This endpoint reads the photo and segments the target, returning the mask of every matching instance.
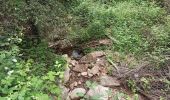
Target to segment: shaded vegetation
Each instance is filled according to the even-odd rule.
[[[83,44],[92,40],[97,40],[103,38],[110,38],[114,43],[109,47],[100,47],[97,49],[106,50],[111,48],[112,51],[117,51],[126,54],[133,54],[138,57],[141,58],[145,56],[149,57],[149,61],[152,58],[155,63],[159,66],[161,62],[167,61],[167,53],[169,53],[170,47],[170,20],[169,9],[170,9],[168,0],[162,1],[156,0],[0,0],[0,80],[0,99],[15,100],[24,100],[22,99],[31,100],[29,99],[41,100],[45,98],[48,100],[59,98],[57,100],[61,99],[60,95],[61,91],[60,92],[59,84],[62,79],[63,72],[67,64],[64,58],[60,55],[56,55],[48,46],[48,42],[52,42],[54,43],[61,40],[67,40],[76,45]],[[88,50],[95,50],[92,48],[85,48]]]

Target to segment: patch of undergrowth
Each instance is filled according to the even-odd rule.
[[[55,99],[59,100],[61,99],[60,95],[61,91],[59,87],[59,83],[63,76],[63,72],[66,65],[66,61],[63,57],[56,55],[48,48],[47,41],[44,41],[44,38],[50,37],[50,32],[51,34],[54,32],[54,28],[64,21],[58,18],[65,15],[63,11],[63,7],[58,1],[52,0],[45,1],[39,0],[4,0],[0,2],[1,5],[0,10],[0,52],[0,99],[5,100],[33,100],[31,99],[40,100],[48,100]]]
[[[167,21],[168,16],[166,16],[166,12],[162,7],[158,6],[156,2],[152,2],[145,0],[133,0],[125,1],[127,0],[120,1],[110,0],[112,1],[102,0],[98,1],[94,0],[83,0],[73,6],[73,10],[71,11],[72,17],[73,15],[74,20],[72,20],[72,25],[70,29],[71,38],[75,38],[80,41],[89,41],[93,39],[97,39],[107,37],[113,40],[113,48],[114,50],[126,53],[131,53],[140,55],[145,52],[152,52],[158,49],[163,48],[167,48],[167,47],[169,43],[169,21]]]
[[[136,93],[141,89],[143,89],[141,90],[146,92],[150,90],[151,88],[151,81],[153,81],[153,79],[145,77],[141,77],[138,82],[135,80],[131,79],[127,80],[128,88],[129,86],[131,90],[135,93]],[[139,86],[140,86],[140,87],[139,88]]]
[[[126,83],[131,90],[135,93],[140,93],[145,94],[145,96],[149,99],[162,99],[160,98],[167,100],[169,99],[169,92],[170,90],[169,85],[170,87],[169,80],[169,71],[168,64],[169,60],[168,60],[164,62],[160,65],[159,63],[159,67],[155,66],[155,64],[147,66],[146,66],[142,68],[138,71],[133,73],[127,78],[125,79]]]
[[[2,39],[1,43],[2,41],[0,52],[0,79],[1,77],[0,86],[0,98],[6,100],[11,100],[15,99],[20,100],[26,99],[31,100],[29,99],[43,100],[41,99],[50,100],[56,98],[60,99],[60,95],[61,91],[59,85],[59,80],[63,77],[63,73],[65,66],[66,62],[63,57],[58,57],[48,50],[46,45],[41,45],[44,43],[40,43],[36,48],[34,46],[29,48],[27,51],[25,48],[25,50],[21,52],[21,48],[17,45],[22,43],[22,39],[18,37],[12,36],[11,37],[7,37],[3,39]],[[23,55],[25,53],[28,55]]]
[[[95,50],[99,50],[112,49],[112,51],[118,51],[124,54],[128,53],[140,56],[146,55],[150,57],[149,60],[155,63],[158,68],[157,70],[161,69],[160,65],[166,60],[170,58],[164,55],[168,55],[170,44],[170,17],[164,8],[159,7],[163,3],[158,0],[93,0],[4,0],[0,2],[0,52],[0,97],[3,99],[16,99],[20,100],[25,99],[37,99],[41,100],[46,98],[48,99],[58,97],[59,99],[60,91],[58,84],[57,79],[62,78],[62,75],[66,61],[62,57],[54,55],[52,51],[48,48],[48,44],[44,41],[44,37],[56,41],[66,39],[79,43],[79,42],[84,43],[91,40],[108,37],[113,41],[113,45],[109,48],[104,46],[102,47],[92,48],[86,49],[86,53]],[[135,88],[134,82],[129,80],[130,87]],[[147,80],[143,79],[141,80],[147,87],[148,83]],[[21,39],[20,36],[26,36]]]
[[[1,23],[3,27],[3,31],[9,31],[6,33],[15,33],[15,30],[19,28],[21,31],[22,29],[23,34],[25,34],[29,37],[31,35],[40,35],[47,39],[48,39],[52,40],[56,38],[59,39],[62,37],[63,39],[63,33],[65,36],[67,29],[67,17],[65,9],[65,7],[57,0],[15,0],[2,0],[4,1],[0,1],[1,5],[0,10]]]

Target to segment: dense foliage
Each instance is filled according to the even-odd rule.
[[[62,78],[65,62],[64,58],[58,57],[48,50],[46,45],[41,45],[45,43],[40,43],[38,46],[40,47],[30,47],[29,50],[23,50],[26,52],[21,52],[21,48],[16,44],[22,44],[22,39],[17,37],[11,37],[9,38],[5,38],[3,42],[2,44],[1,42],[0,59],[0,71],[1,69],[0,78],[1,78],[0,85],[0,94],[1,98],[0,99],[7,100],[29,100],[31,99],[42,100],[42,98],[46,100],[53,98],[60,98],[60,91],[61,93],[59,86],[56,84],[59,84],[59,78]],[[25,58],[24,53],[29,53],[29,55],[27,54]]]
[[[59,20],[60,19],[56,19],[56,15],[61,16],[57,14],[60,13],[62,16],[62,7],[57,7],[60,6],[58,2],[54,1],[28,0],[28,2],[21,0],[5,0],[1,1],[0,16],[1,20],[0,23],[1,27],[0,34],[0,71],[1,69],[0,76],[1,80],[0,83],[0,99],[5,100],[29,100],[33,99],[40,100],[44,99],[47,100],[59,98],[60,99],[60,95],[61,91],[60,90],[59,83],[62,77],[66,62],[64,58],[56,55],[49,49],[47,44],[44,40],[44,36],[48,33],[50,29],[46,30],[48,27],[52,28],[51,23],[54,27]],[[51,9],[55,9],[54,11],[50,13]]]
[[[129,52],[134,53],[139,53],[144,51],[151,52],[158,48],[163,47],[167,48],[168,43],[170,42],[168,38],[169,38],[169,17],[164,9],[157,5],[153,2],[136,0],[122,1],[110,0],[112,1],[102,0],[97,1],[95,0],[83,0],[76,5],[73,10],[73,16],[76,16],[75,23],[75,27],[73,24],[72,31],[73,29],[73,34],[76,38],[80,38],[80,40],[86,41],[92,39],[107,37],[111,38],[114,42],[114,49],[117,50],[129,53]]]
[[[33,99],[38,100],[48,100],[55,99],[59,100],[61,92],[59,86],[60,78],[62,78],[63,72],[67,62],[61,56],[53,54],[53,51],[48,48],[48,42],[53,40],[53,42],[66,39],[72,42],[81,43],[102,38],[109,38],[113,41],[112,50],[124,53],[130,53],[142,56],[147,54],[159,60],[161,59],[157,56],[166,52],[169,51],[170,43],[170,15],[168,15],[168,5],[165,9],[160,6],[163,1],[145,0],[0,0],[0,80],[0,99],[9,100],[29,100]]]

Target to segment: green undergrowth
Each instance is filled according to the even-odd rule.
[[[74,19],[72,23],[71,29],[71,38],[76,39],[79,41],[86,42],[91,40],[103,38],[107,37],[113,40],[113,50],[114,50],[126,53],[131,53],[141,55],[145,52],[153,52],[158,49],[162,48],[166,48],[169,44],[169,17],[164,9],[160,7],[157,3],[148,1],[146,0],[125,0],[121,1],[113,0],[109,1],[105,0],[98,0],[100,1],[92,0],[83,0],[75,5],[74,5],[71,11],[70,11]]]
[[[66,62],[64,58],[60,56],[53,53],[53,51],[48,48],[48,44],[47,41],[49,36],[54,32],[54,28],[59,25],[63,20],[62,19],[66,12],[62,9],[64,9],[60,2],[54,0],[50,0],[46,1],[42,0],[4,0],[0,2],[0,19],[1,17],[0,24],[0,100],[56,100],[61,100],[61,91],[59,85],[61,81],[63,76],[63,72],[66,66]],[[65,27],[62,25],[59,26]]]
[[[86,53],[96,50],[110,50],[114,52],[117,51],[124,55],[128,54],[132,54],[137,57],[146,55],[153,59],[155,63],[163,62],[166,57],[162,54],[166,54],[169,50],[170,44],[170,16],[165,9],[160,6],[161,2],[157,2],[154,0],[4,0],[0,2],[0,52],[0,99],[7,100],[52,100],[50,99],[59,100],[61,91],[59,87],[59,83],[63,75],[64,68],[66,67],[66,62],[63,57],[54,54],[52,50],[48,48],[48,42],[51,41],[55,42],[61,40],[67,39],[73,42],[82,44],[93,40],[97,40],[103,38],[108,38],[112,40],[113,44],[110,46],[101,46],[94,48],[85,48]]]
[[[59,85],[63,77],[63,72],[66,66],[66,62],[65,59],[60,56],[55,55],[55,54],[48,49],[47,44],[46,46],[44,42],[42,42],[36,45],[30,46],[29,47],[27,42],[27,48],[23,46],[21,49],[22,44],[25,40],[22,41],[22,39],[18,37],[12,36],[11,37],[7,37],[3,39],[1,39],[0,60],[0,72],[1,70],[0,77],[1,81],[0,82],[0,99],[3,100],[51,100],[55,99],[59,100],[62,98],[60,97],[61,91]]]

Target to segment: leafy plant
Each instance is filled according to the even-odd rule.
[[[131,79],[127,80],[127,84],[128,86],[134,93],[137,92],[137,86],[135,81],[133,80],[129,80]]]
[[[132,98],[128,95],[122,92],[117,92],[119,93],[115,93],[117,94],[113,96],[113,100],[119,100],[123,99],[127,100],[131,100]],[[132,100],[139,100],[139,98],[137,94],[136,93],[133,97],[135,98]]]
[[[150,89],[150,80],[144,77],[143,76],[140,80],[143,84],[143,86],[144,90]]]
[[[40,100],[43,98],[46,98],[46,100],[51,100],[52,96],[57,98],[60,99],[60,92],[61,94],[60,88],[58,84],[56,84],[57,80],[57,78],[62,78],[63,71],[65,67],[65,63],[64,59],[60,57],[61,58],[57,57],[51,58],[57,60],[54,63],[46,65],[46,60],[47,58],[46,53],[41,53],[41,57],[45,57],[44,59],[38,60],[32,56],[38,57],[39,56],[35,53],[30,53],[29,57],[24,57],[24,60],[22,55],[23,51],[21,53],[21,48],[16,45],[22,43],[21,38],[13,36],[12,36],[8,38],[7,38],[0,42],[4,43],[6,48],[0,49],[0,67],[1,71],[0,76],[1,79],[0,84],[0,97],[3,99],[7,99],[11,100],[15,99],[20,100],[26,99],[27,100],[33,99]],[[38,48],[46,48],[42,46]],[[45,50],[44,52],[50,52],[46,50]]]
[[[86,86],[89,88],[94,88],[97,84],[98,83],[87,81],[86,82]]]
[[[159,31],[154,29],[155,25],[157,26],[166,20],[166,19],[162,17],[167,13],[164,10],[158,6],[153,2],[153,3],[146,0],[143,1],[139,0],[133,0],[127,1],[125,0],[121,1],[115,0],[117,1],[98,0],[100,1],[90,0],[86,0],[82,1],[79,1],[78,5],[73,7],[72,12],[73,12],[73,16],[77,20],[73,21],[74,24],[70,27],[74,27],[75,23],[77,28],[73,28],[74,34],[77,34],[75,38],[79,37],[79,40],[84,40],[85,38],[85,42],[89,40],[94,39],[102,38],[107,36],[113,40],[114,46],[113,45],[114,50],[120,51],[126,53],[134,53],[138,55],[139,55],[143,52],[152,52],[155,50],[153,49],[149,49],[154,46],[158,46],[158,47],[162,46],[162,44],[164,40],[169,40],[165,37],[169,34],[163,31],[166,29],[166,25],[162,27],[163,28],[159,27]],[[159,43],[155,44],[151,43],[151,41],[155,43],[154,41],[153,41],[149,39],[154,39],[148,36],[154,34],[157,38]],[[85,26],[82,26],[81,23],[85,23]],[[77,22],[82,22],[80,23]]]

